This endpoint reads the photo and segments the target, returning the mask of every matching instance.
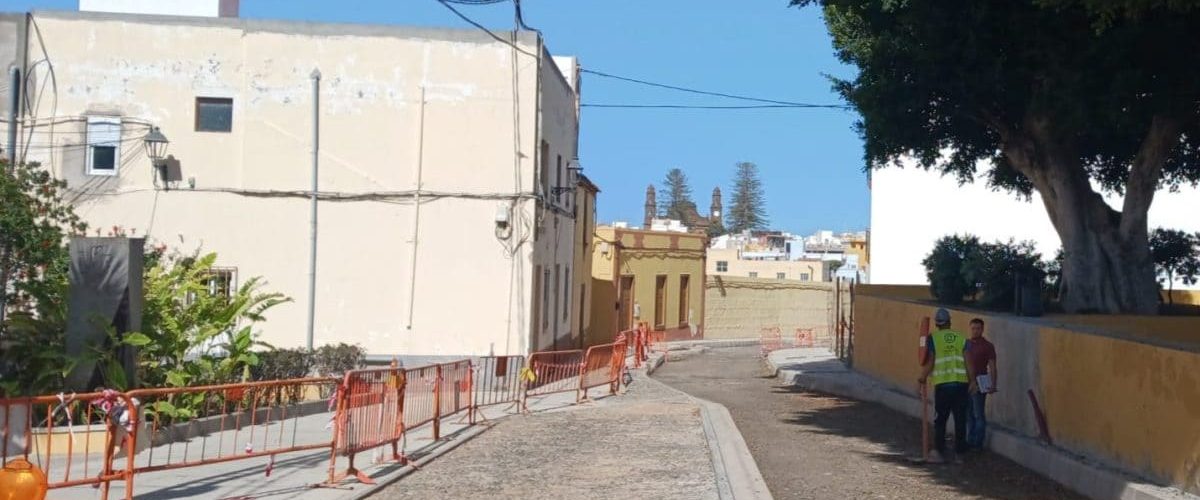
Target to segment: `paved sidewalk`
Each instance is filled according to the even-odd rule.
[[[318,486],[328,478],[330,453],[326,448],[278,455],[268,477],[266,471],[270,459],[266,456],[171,470],[138,474],[135,480],[136,500],[192,499],[215,500],[287,499],[292,500],[347,500],[359,498],[372,487],[349,479],[334,487]],[[218,447],[233,456],[250,442],[248,431],[244,429],[237,433],[233,431],[216,432],[189,440],[150,448],[135,455],[137,465],[166,463],[169,455],[171,463],[178,463],[186,457],[193,460],[206,452],[211,458]],[[466,426],[464,413],[442,419],[441,427],[442,441],[432,442],[432,425],[427,424],[410,430],[404,444],[404,452],[416,461],[452,448],[486,430],[488,425]],[[270,434],[294,435],[296,443],[316,443],[330,440],[333,432],[328,426],[331,413],[321,412],[267,427]],[[389,462],[374,464],[376,458],[383,456],[384,447],[358,454],[356,465],[381,484],[401,475],[412,468]],[[528,407],[534,412],[551,411],[573,405],[576,397],[574,392],[530,398]],[[88,486],[50,490],[47,499],[52,500],[85,500],[101,498],[99,489]],[[514,413],[515,407],[510,404],[482,408],[483,421],[496,421]],[[124,482],[113,481],[109,499],[124,499]],[[72,477],[85,477],[80,462],[72,465]],[[60,472],[66,463],[56,458],[50,467]],[[346,458],[339,457],[337,463],[339,471],[346,467]],[[123,468],[125,459],[118,457],[114,467]],[[260,428],[254,443],[260,442],[263,434]],[[93,476],[98,459],[91,466]],[[598,388],[591,392],[598,396]]]
[[[386,500],[400,499],[515,498],[528,499],[593,498],[640,498],[698,500],[719,498],[718,489],[700,408],[695,400],[639,373],[626,394],[563,410],[504,419],[483,435],[371,497]]]

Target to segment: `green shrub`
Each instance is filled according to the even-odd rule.
[[[258,353],[259,361],[258,365],[251,367],[251,378],[256,381],[290,379],[307,377],[311,375],[315,365],[315,357],[314,353],[305,348],[271,350]]]
[[[971,266],[978,261],[980,246],[978,238],[970,235],[952,235],[939,238],[931,252],[923,261],[932,294],[940,304],[955,305],[962,303],[965,297],[975,295],[977,287],[975,277]]]
[[[366,350],[357,345],[351,345],[343,343],[323,345],[314,351],[314,363],[318,376],[335,376],[342,375],[347,371],[359,368],[365,364]]]

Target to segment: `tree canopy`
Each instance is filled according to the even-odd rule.
[[[768,222],[765,207],[765,194],[761,181],[758,176],[758,167],[752,162],[739,162],[736,166],[733,194],[730,207],[727,213],[727,228],[732,233],[737,233],[747,230],[766,229]]]
[[[1061,301],[1068,311],[1154,312],[1158,292],[1148,247],[1147,214],[1156,190],[1200,182],[1200,11],[1176,0],[997,0],[962,2],[923,0],[793,0],[793,5],[821,4],[839,59],[860,69],[855,79],[835,79],[834,88],[861,113],[857,129],[864,140],[866,168],[894,166],[911,157],[922,168],[940,170],[968,183],[982,164],[990,186],[1026,195],[1038,191],[1065,248]],[[1125,197],[1119,211],[1109,206],[1100,195],[1105,190]]]
[[[663,182],[662,190],[664,194],[660,203],[659,211],[660,215],[668,219],[687,221],[689,209],[694,209],[695,205],[692,199],[692,191],[685,173],[679,167],[669,170]]]

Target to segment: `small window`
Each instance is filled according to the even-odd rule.
[[[781,273],[776,273],[776,278],[779,279],[786,279],[786,273],[780,272]]]
[[[195,130],[206,132],[230,132],[232,128],[233,99],[226,98],[196,97],[196,111]]]
[[[118,172],[120,153],[121,133],[122,135],[120,117],[91,116],[87,120],[86,142],[87,140],[86,162],[88,175],[109,176],[116,176]]]
[[[716,271],[719,272],[728,272],[728,262],[726,261],[717,261],[716,264]]]
[[[756,272],[749,272],[748,276],[751,278],[756,278],[758,277],[758,273]]]
[[[236,268],[219,268],[215,267],[210,269],[208,276],[209,294],[215,296],[221,296],[227,299],[231,297],[236,291]]]
[[[564,271],[563,284],[563,301],[564,307],[562,313],[562,318],[564,321],[568,319],[571,306],[570,294],[572,289],[570,282],[570,276],[571,272],[569,267]]]
[[[800,278],[801,281],[809,281],[810,279],[810,274],[806,273],[801,273]]]

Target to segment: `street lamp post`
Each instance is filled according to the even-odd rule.
[[[164,159],[169,143],[169,141],[157,126],[151,128],[150,132],[144,137],[144,143],[147,154],[151,161],[156,173],[162,181],[164,190],[169,190],[167,170],[167,165]]]

